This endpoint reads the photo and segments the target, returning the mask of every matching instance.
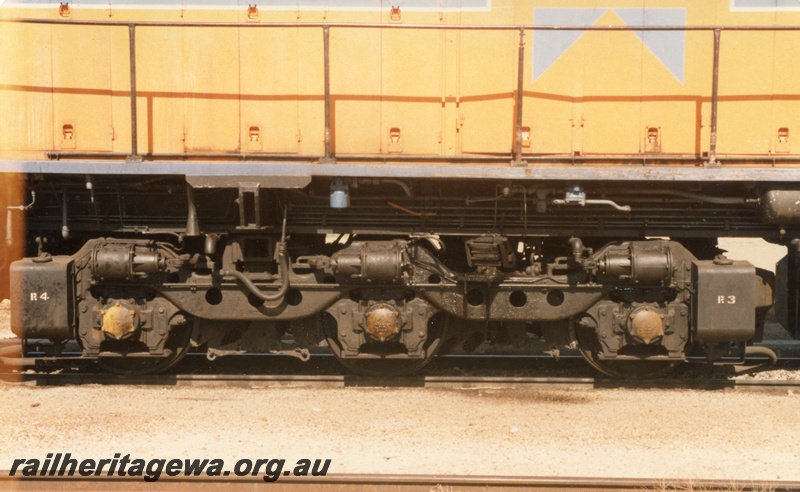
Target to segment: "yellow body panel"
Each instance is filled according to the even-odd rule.
[[[774,67],[781,67],[772,74],[772,86],[773,90],[772,103],[771,126],[768,128],[772,152],[778,155],[800,153],[800,91],[798,87],[800,83],[800,65],[796,62],[800,57],[800,42],[796,33],[776,33],[774,37],[775,46],[780,48],[775,50],[774,57]]]
[[[323,8],[267,8],[248,12],[247,7],[124,8],[74,5],[65,14],[58,6],[8,4],[0,8],[0,18],[47,18],[73,20],[271,23],[332,23],[330,42],[332,150],[339,157],[356,154],[463,156],[510,154],[514,146],[519,31],[473,31],[334,27],[336,23],[532,26],[545,11],[590,17],[592,25],[629,26],[638,12],[685,12],[685,25],[800,25],[800,11],[736,9],[737,1],[623,0],[615,1],[496,0],[488,8],[375,9],[334,5]],[[144,154],[233,154],[262,153],[320,155],[325,151],[322,28],[160,27],[137,26],[138,152]],[[523,119],[523,153],[534,155],[667,155],[700,156],[708,152],[710,139],[713,32],[686,32],[684,53],[662,51],[633,31],[590,31],[545,53],[556,58],[544,69],[536,63],[533,30],[525,31]],[[128,27],[13,24],[0,22],[3,70],[0,75],[0,158],[42,158],[46,152],[130,152]],[[720,56],[718,155],[795,155],[800,153],[800,67],[800,32],[723,32]]]
[[[514,114],[514,104],[513,89],[516,84],[516,48],[519,37],[516,32],[501,32],[482,31],[462,33],[460,38],[461,61],[458,74],[458,86],[448,95],[459,100],[458,120],[450,123],[458,126],[461,137],[461,151],[467,154],[476,153],[505,153],[509,151],[509,144],[514,134],[514,119],[508,117]],[[477,73],[491,75],[491,76],[473,76]]]
[[[3,68],[0,72],[0,150],[6,152],[32,150],[37,151],[52,148],[54,139],[53,122],[52,59],[50,46],[51,26],[42,25],[38,26],[5,24],[0,27],[0,44],[3,48],[2,63]],[[27,41],[37,38],[41,42],[34,44]]]
[[[195,29],[184,32],[184,42],[183,67],[201,67],[195,70],[184,70],[184,90],[188,95],[184,98],[185,110],[185,149],[186,153],[197,152],[234,152],[239,150],[239,102],[237,96],[239,92],[239,66],[238,33],[234,30],[208,29]]]
[[[334,31],[331,35],[331,59],[348,59],[352,61],[345,67],[341,65],[332,68],[332,110],[334,125],[332,132],[336,143],[335,152],[348,154],[380,151],[382,140],[386,135],[382,128],[380,115],[382,108],[380,78],[381,54],[379,49],[362,49],[360,53],[353,47],[379,47],[382,41],[381,32],[375,28],[356,31]],[[342,76],[338,76],[337,70],[347,69]],[[346,76],[347,73],[359,76]]]
[[[241,98],[241,133],[244,143],[240,149],[244,152],[268,152],[297,153],[299,138],[297,85],[298,81],[298,29],[288,29],[269,31],[262,31],[243,29],[239,31],[240,41],[241,78],[240,82]],[[282,67],[276,71],[274,67]]]
[[[140,131],[138,133],[139,152],[149,152],[180,153],[184,152],[184,65],[175,61],[183,59],[183,32],[179,30],[169,30],[143,27],[138,30],[137,43],[137,72],[148,74],[143,77],[137,77],[137,90],[142,98],[137,101],[137,112]],[[139,53],[153,53],[166,51],[171,56],[140,56]],[[123,132],[129,147],[130,145],[130,132]]]
[[[52,72],[55,149],[90,151],[110,151],[113,135],[111,107],[111,33],[109,27],[88,27],[82,30],[77,30],[68,26],[53,26],[52,31]],[[87,57],[86,52],[93,55]]]

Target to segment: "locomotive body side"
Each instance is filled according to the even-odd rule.
[[[308,359],[309,349],[326,344],[349,368],[366,373],[407,372],[421,367],[437,353],[473,352],[504,341],[524,347],[532,337],[579,348],[591,365],[610,375],[657,374],[694,354],[714,361],[751,354],[773,301],[774,277],[748,263],[720,257],[718,237],[757,237],[789,247],[777,294],[785,327],[797,336],[797,240],[800,236],[800,148],[794,135],[800,128],[799,67],[800,11],[779,1],[740,0],[701,2],[622,0],[616,2],[479,0],[399,2],[399,6],[364,0],[271,2],[267,5],[168,1],[55,4],[26,0],[0,5],[0,42],[5,70],[0,76],[0,165],[5,191],[3,284],[10,274],[15,331],[20,337],[52,339],[55,354],[62,340],[79,338],[85,355],[122,372],[163,370],[176,362],[190,346],[204,346],[210,358],[243,351],[270,351]]]
[[[698,157],[710,151],[714,41],[713,27],[723,28],[719,66],[718,156],[797,156],[790,142],[792,130],[800,126],[796,86],[797,33],[769,28],[800,25],[800,11],[776,7],[755,11],[725,0],[701,3],[626,1],[598,8],[595,2],[487,1],[461,7],[422,2],[400,7],[392,20],[391,8],[376,2],[341,2],[326,9],[301,0],[294,8],[275,6],[219,5],[154,3],[138,5],[86,2],[60,10],[50,3],[5,2],[2,18],[63,20],[64,24],[3,23],[6,71],[3,82],[3,159],[40,160],[49,152],[129,153],[131,149],[129,23],[169,23],[165,26],[142,25],[136,29],[138,154],[147,155],[260,154],[318,156],[324,153],[324,51],[322,25],[331,25],[329,54],[333,152],[345,160],[350,155],[453,157],[506,155],[514,144],[519,35],[514,26],[526,26],[523,63],[523,153],[532,156],[617,156]],[[238,23],[246,27],[182,27],[194,23]],[[672,31],[640,31],[629,27],[674,27]],[[83,21],[120,23],[116,25],[68,25]],[[556,25],[576,30],[535,30]],[[413,25],[440,27],[436,29],[403,29]],[[589,30],[614,26],[623,30]],[[735,30],[744,26],[767,30]]]

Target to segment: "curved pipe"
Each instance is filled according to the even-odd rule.
[[[381,183],[393,184],[402,188],[407,197],[412,197],[413,195],[410,187],[404,182],[398,179],[394,178],[380,178]]]
[[[571,237],[568,242],[571,248],[573,257],[575,262],[579,263],[586,249],[583,244],[581,239],[576,237]]]
[[[769,361],[769,365],[774,365],[778,362],[778,358],[775,352],[769,348],[764,346],[746,346],[745,349],[745,357],[749,356],[758,355],[762,355],[768,357]]]
[[[768,361],[753,366],[745,365],[736,365],[735,370],[736,374],[740,374],[754,370],[774,366],[778,360],[776,353],[768,347],[760,346],[747,346],[745,348],[744,355],[745,359],[749,356],[759,355],[768,357]]]
[[[611,200],[603,199],[585,199],[584,202],[585,205],[608,205],[619,211],[624,212],[631,212],[632,208],[628,205],[622,206]],[[578,202],[573,202],[568,200],[562,199],[554,199],[550,202],[554,205],[567,205],[572,204]]]
[[[14,238],[12,233],[13,229],[12,220],[12,210],[26,211],[33,207],[36,201],[36,192],[32,190],[31,193],[32,200],[30,204],[26,205],[16,206],[7,206],[6,238],[6,242],[9,247],[14,243]]]
[[[358,184],[392,184],[397,186],[401,188],[408,199],[413,196],[412,190],[408,184],[401,180],[396,178],[366,178],[357,180]]]
[[[290,267],[288,257],[285,250],[285,243],[279,243],[277,253],[279,268],[281,286],[277,292],[273,294],[265,294],[245,275],[241,272],[234,270],[223,270],[219,273],[224,277],[228,276],[237,278],[254,296],[265,302],[270,302],[283,299],[288,291],[289,287],[289,271]]]

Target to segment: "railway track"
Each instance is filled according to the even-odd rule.
[[[800,482],[778,481],[758,482],[710,480],[669,480],[626,478],[568,477],[520,477],[441,475],[419,475],[341,474],[322,477],[285,477],[279,482],[281,490],[311,492],[346,491],[356,492],[380,490],[389,490],[393,492],[510,491],[530,490],[541,491],[586,490],[597,492],[634,490],[639,491],[735,491],[739,492],[784,491],[800,490]],[[151,490],[154,485],[140,479],[97,477],[76,479],[59,477],[41,477],[18,480],[14,477],[3,476],[0,480],[0,487],[26,491],[75,490],[123,490],[128,491]],[[216,479],[205,477],[164,478],[158,482],[160,490],[253,490],[263,488],[265,483],[257,477],[248,477]]]
[[[421,374],[409,376],[375,377],[344,374],[334,359],[328,356],[314,356],[310,363],[286,364],[286,359],[273,356],[235,356],[209,365],[203,356],[189,356],[170,373],[132,376],[99,372],[90,365],[75,367],[70,371],[0,371],[0,382],[34,386],[104,385],[187,387],[228,387],[261,388],[286,387],[310,388],[376,387],[463,389],[518,388],[561,389],[670,389],[729,390],[755,392],[800,392],[800,380],[780,379],[744,379],[721,375],[719,370],[704,366],[679,370],[674,377],[655,379],[613,379],[595,376],[578,357],[557,362],[533,357],[476,357],[467,361],[460,357],[442,358]],[[800,361],[779,361],[778,368],[800,372]],[[468,362],[470,370],[460,369]]]
[[[453,389],[502,389],[525,388],[553,389],[672,389],[715,390],[730,390],[756,392],[773,392],[800,391],[800,381],[743,379],[669,379],[647,380],[568,377],[492,377],[470,376],[428,376],[383,378],[340,375],[328,376],[268,375],[235,375],[189,374],[155,375],[128,377],[106,374],[96,374],[0,373],[0,378],[4,383],[21,384],[36,386],[97,385],[133,385],[138,386],[267,388],[278,387],[329,388],[356,387],[415,387]]]

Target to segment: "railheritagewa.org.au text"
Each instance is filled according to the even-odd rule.
[[[240,459],[235,462],[232,467],[226,467],[225,460],[218,458],[182,458],[164,459],[160,458],[146,459],[133,457],[129,454],[115,453],[112,458],[100,459],[74,457],[71,453],[48,453],[44,459],[34,458],[14,458],[9,471],[9,476],[34,477],[87,477],[94,476],[117,477],[139,477],[148,482],[158,481],[162,476],[175,477],[203,476],[208,477],[260,477],[267,482],[274,482],[282,477],[297,476],[326,476],[332,459],[300,459],[293,463],[283,459],[274,458]]]

